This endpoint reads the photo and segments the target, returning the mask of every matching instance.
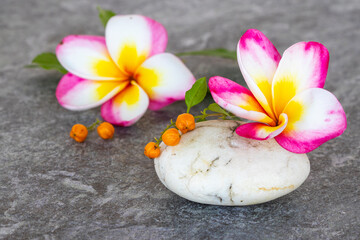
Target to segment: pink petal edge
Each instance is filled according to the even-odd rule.
[[[265,140],[276,137],[277,136],[285,129],[287,125],[288,119],[286,114],[281,114],[283,123],[279,126],[272,127],[266,124],[255,122],[251,123],[247,123],[239,126],[236,130],[237,134],[242,137],[249,138],[257,140]]]
[[[110,99],[110,100],[104,103],[101,107],[101,115],[104,120],[114,125],[125,127],[128,127],[132,125],[138,121],[145,113],[145,112],[132,119],[128,121],[118,121],[116,116],[114,114],[112,108],[113,103],[113,99]]]
[[[130,126],[139,120],[145,113],[149,105],[149,99],[147,95],[143,89],[135,82],[131,82],[131,84],[127,87],[137,87],[139,92],[139,98],[137,102],[128,106],[127,100],[122,99],[122,102],[116,102],[117,98],[122,96],[119,94],[132,94],[127,92],[128,89],[125,89],[117,95],[108,101],[103,104],[101,108],[101,114],[104,120],[111,123],[115,125],[127,127]],[[123,97],[126,98],[126,96]]]
[[[240,117],[251,120],[270,124],[274,124],[274,122],[265,112],[254,96],[249,90],[235,82],[223,77],[218,76],[214,76],[209,79],[209,88],[213,98],[215,102],[225,109]],[[239,105],[245,104],[247,103],[249,108],[251,106],[252,110],[246,110]],[[252,105],[247,101],[250,99],[252,100]]]
[[[152,48],[149,57],[157,54],[162,53],[166,50],[168,39],[167,31],[165,27],[160,23],[148,17],[144,16],[143,16],[146,20],[151,30],[152,36],[151,34],[152,42]]]
[[[57,86],[55,95],[60,105],[68,110],[77,111],[85,110],[99,106],[110,99],[118,93],[124,86],[124,84],[119,83],[119,85],[115,86],[116,83],[112,81],[96,81],[84,79],[70,73],[67,73],[62,77]],[[96,92],[100,85],[107,86],[109,87],[109,92],[101,98],[97,96]]]
[[[284,148],[291,152],[298,153],[306,153],[311,151],[328,141],[341,135],[347,129],[347,122],[346,115],[340,103],[333,94],[326,90],[321,88],[311,88],[313,89],[308,89],[295,96],[291,101],[299,101],[299,99],[304,99],[309,108],[308,113],[298,122],[298,127],[288,132],[286,128],[282,133],[275,137],[275,140]],[[289,125],[293,124],[289,118]],[[286,113],[287,107],[284,110]]]

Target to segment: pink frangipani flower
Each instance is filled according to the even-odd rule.
[[[121,15],[110,18],[106,26],[105,37],[97,36],[73,35],[65,37],[56,48],[56,55],[63,67],[69,71],[59,82],[56,92],[56,96],[60,104],[64,107],[71,110],[85,110],[102,105],[101,114],[104,120],[120,126],[129,126],[136,122],[148,109],[157,110],[178,100],[184,100],[185,92],[195,83],[195,78],[181,60],[169,53],[164,53],[168,39],[166,29],[159,23],[147,17],[138,15]]]
[[[255,122],[245,124],[238,127],[236,133],[241,136],[259,140],[273,138],[283,147],[289,151],[296,153],[306,153],[313,150],[325,142],[340,135],[345,131],[347,124],[345,113],[341,105],[333,94],[323,89],[328,69],[329,55],[328,51],[322,44],[315,42],[300,42],[293,45],[285,51],[282,57],[267,37],[261,32],[251,28],[241,38],[237,47],[237,56],[240,69],[248,86],[249,90],[230,80],[219,76],[212,77],[209,81],[209,88],[214,99],[220,106],[238,116]]]

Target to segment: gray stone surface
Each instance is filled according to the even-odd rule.
[[[206,1],[156,1],[142,0],[136,1],[46,0],[1,0],[0,7],[0,238],[9,239],[285,239],[360,239],[359,175],[360,99],[360,4],[359,0],[322,0],[286,1],[282,0]],[[174,52],[207,48],[224,47],[233,50],[242,33],[249,28],[257,28],[263,31],[275,44],[281,52],[293,43],[304,40],[320,41],[327,46],[331,55],[330,65],[326,88],[334,93],[343,105],[348,117],[348,130],[340,137],[325,144],[308,155],[311,163],[311,174],[301,187],[292,193],[269,203],[245,207],[226,207],[210,206],[193,203],[179,197],[167,190],[156,177],[153,162],[143,157],[143,146],[163,129],[170,118],[185,110],[185,105],[181,101],[158,112],[149,112],[134,126],[127,128],[116,128],[115,139],[105,142],[92,133],[84,144],[76,144],[68,135],[71,126],[77,122],[88,124],[100,115],[98,109],[81,112],[71,112],[60,107],[55,98],[55,89],[61,75],[57,72],[22,68],[37,54],[44,51],[53,51],[57,43],[65,36],[71,34],[103,34],[103,29],[97,18],[96,5],[122,13],[140,13],[156,19],[167,27],[169,34],[168,51]],[[186,63],[197,77],[219,75],[244,83],[235,61],[206,57],[185,57]]]

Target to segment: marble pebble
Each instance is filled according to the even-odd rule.
[[[183,135],[179,144],[172,147],[161,144],[162,151],[160,156],[154,160],[156,172],[160,180],[167,188],[183,198],[200,203],[218,205],[239,206],[263,203],[284,196],[299,187],[306,179],[310,171],[310,164],[306,154],[295,154],[284,149],[273,139],[261,141],[243,138],[236,134],[235,129],[242,123],[234,121],[213,120],[197,123],[194,130]]]

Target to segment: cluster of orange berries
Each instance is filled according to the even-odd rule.
[[[195,129],[195,119],[193,115],[188,113],[185,113],[178,116],[176,121],[175,124],[175,128],[170,128],[166,130],[162,133],[162,135],[157,143],[153,142],[150,142],[145,146],[144,151],[145,156],[149,157],[150,158],[155,158],[159,156],[160,152],[159,141],[162,140],[165,144],[169,146],[173,146],[177,145],[180,141],[181,137],[179,131],[183,134],[184,134]],[[173,125],[171,123],[170,127]]]
[[[75,124],[72,128],[70,132],[70,137],[74,139],[75,141],[80,142],[84,142],[88,134],[88,130],[92,130],[92,127],[95,127],[99,122],[98,120],[97,122],[93,124],[89,127],[87,127],[82,124]],[[103,139],[109,139],[113,137],[115,129],[114,129],[113,125],[107,122],[103,122],[98,125],[97,130],[98,135]]]

